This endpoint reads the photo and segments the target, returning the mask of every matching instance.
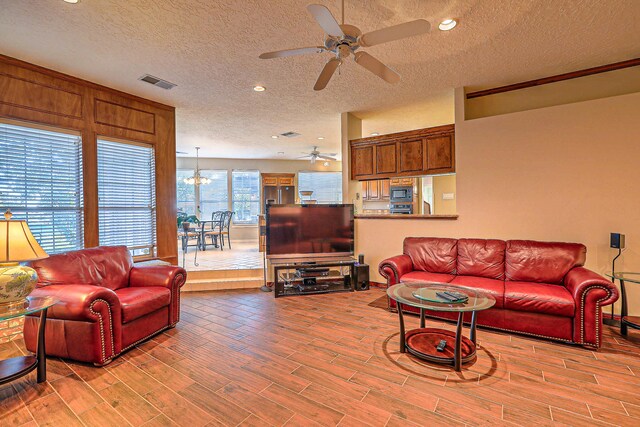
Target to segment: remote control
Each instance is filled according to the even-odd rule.
[[[438,352],[440,352],[444,351],[445,347],[446,347],[447,341],[443,339],[443,340],[440,341],[436,348]]]
[[[444,292],[436,292],[436,295],[440,298],[450,302],[458,300],[458,298],[454,298]]]

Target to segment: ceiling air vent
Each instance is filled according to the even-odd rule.
[[[287,138],[291,138],[296,137],[302,135],[293,131],[289,131],[281,134],[280,135]]]
[[[177,85],[164,80],[147,74],[143,76],[142,76],[139,80],[143,81],[167,90],[171,89]]]

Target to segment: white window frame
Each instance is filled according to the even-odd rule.
[[[230,194],[231,209],[234,213],[233,219],[234,225],[254,226],[258,226],[258,216],[260,215],[261,201],[261,196],[260,192],[261,184],[261,174],[259,170],[255,169],[248,170],[242,169],[232,169],[230,178],[231,184],[231,196]],[[235,201],[236,193],[233,183],[233,176],[235,172],[242,173],[251,172],[257,174],[258,181],[257,190],[257,201],[250,201],[250,203],[257,203],[257,212],[253,219],[248,221],[240,219],[239,211],[235,208],[236,199]]]

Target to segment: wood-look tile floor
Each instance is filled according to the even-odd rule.
[[[476,425],[497,424],[520,425],[640,425],[640,340],[636,332],[628,341],[606,326],[603,347],[598,351],[480,329],[478,358],[457,374],[449,367],[425,364],[399,352],[397,315],[379,308],[383,290],[374,289],[366,292],[273,299],[273,294],[250,290],[186,294],[182,301],[182,319],[176,328],[163,333],[102,368],[50,358],[47,383],[36,385],[35,374],[0,387],[0,424],[15,426],[73,425],[153,426],[172,425],[197,426],[328,425],[353,426]],[[24,352],[20,341],[0,345],[0,359]],[[418,319],[410,316],[408,324],[417,327]],[[453,326],[431,320],[430,325]]]

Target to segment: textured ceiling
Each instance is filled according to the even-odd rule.
[[[640,0],[345,0],[346,23],[354,24],[364,32],[419,18],[427,19],[435,27],[442,18],[457,17],[461,24],[449,33],[433,30],[430,34],[365,49],[402,74],[402,82],[391,86],[349,60],[322,93],[311,89],[329,54],[261,60],[257,56],[265,51],[322,44],[322,32],[304,8],[314,0],[252,0],[230,1],[158,0],[82,0],[74,6],[59,0],[0,0],[0,53],[12,56],[177,107],[178,149],[193,155],[193,147],[201,144],[203,157],[270,158],[283,151],[291,158],[317,144],[325,151],[339,151],[340,112],[353,111],[365,120],[365,131],[405,130],[452,116],[452,89],[461,86],[483,87],[514,82],[608,63],[640,56]],[[169,92],[136,80],[146,72],[179,85]],[[301,138],[272,140],[270,135],[292,130],[302,133]],[[318,1],[330,8],[339,18],[338,1]],[[256,83],[268,87],[265,93],[256,93],[251,89]]]

